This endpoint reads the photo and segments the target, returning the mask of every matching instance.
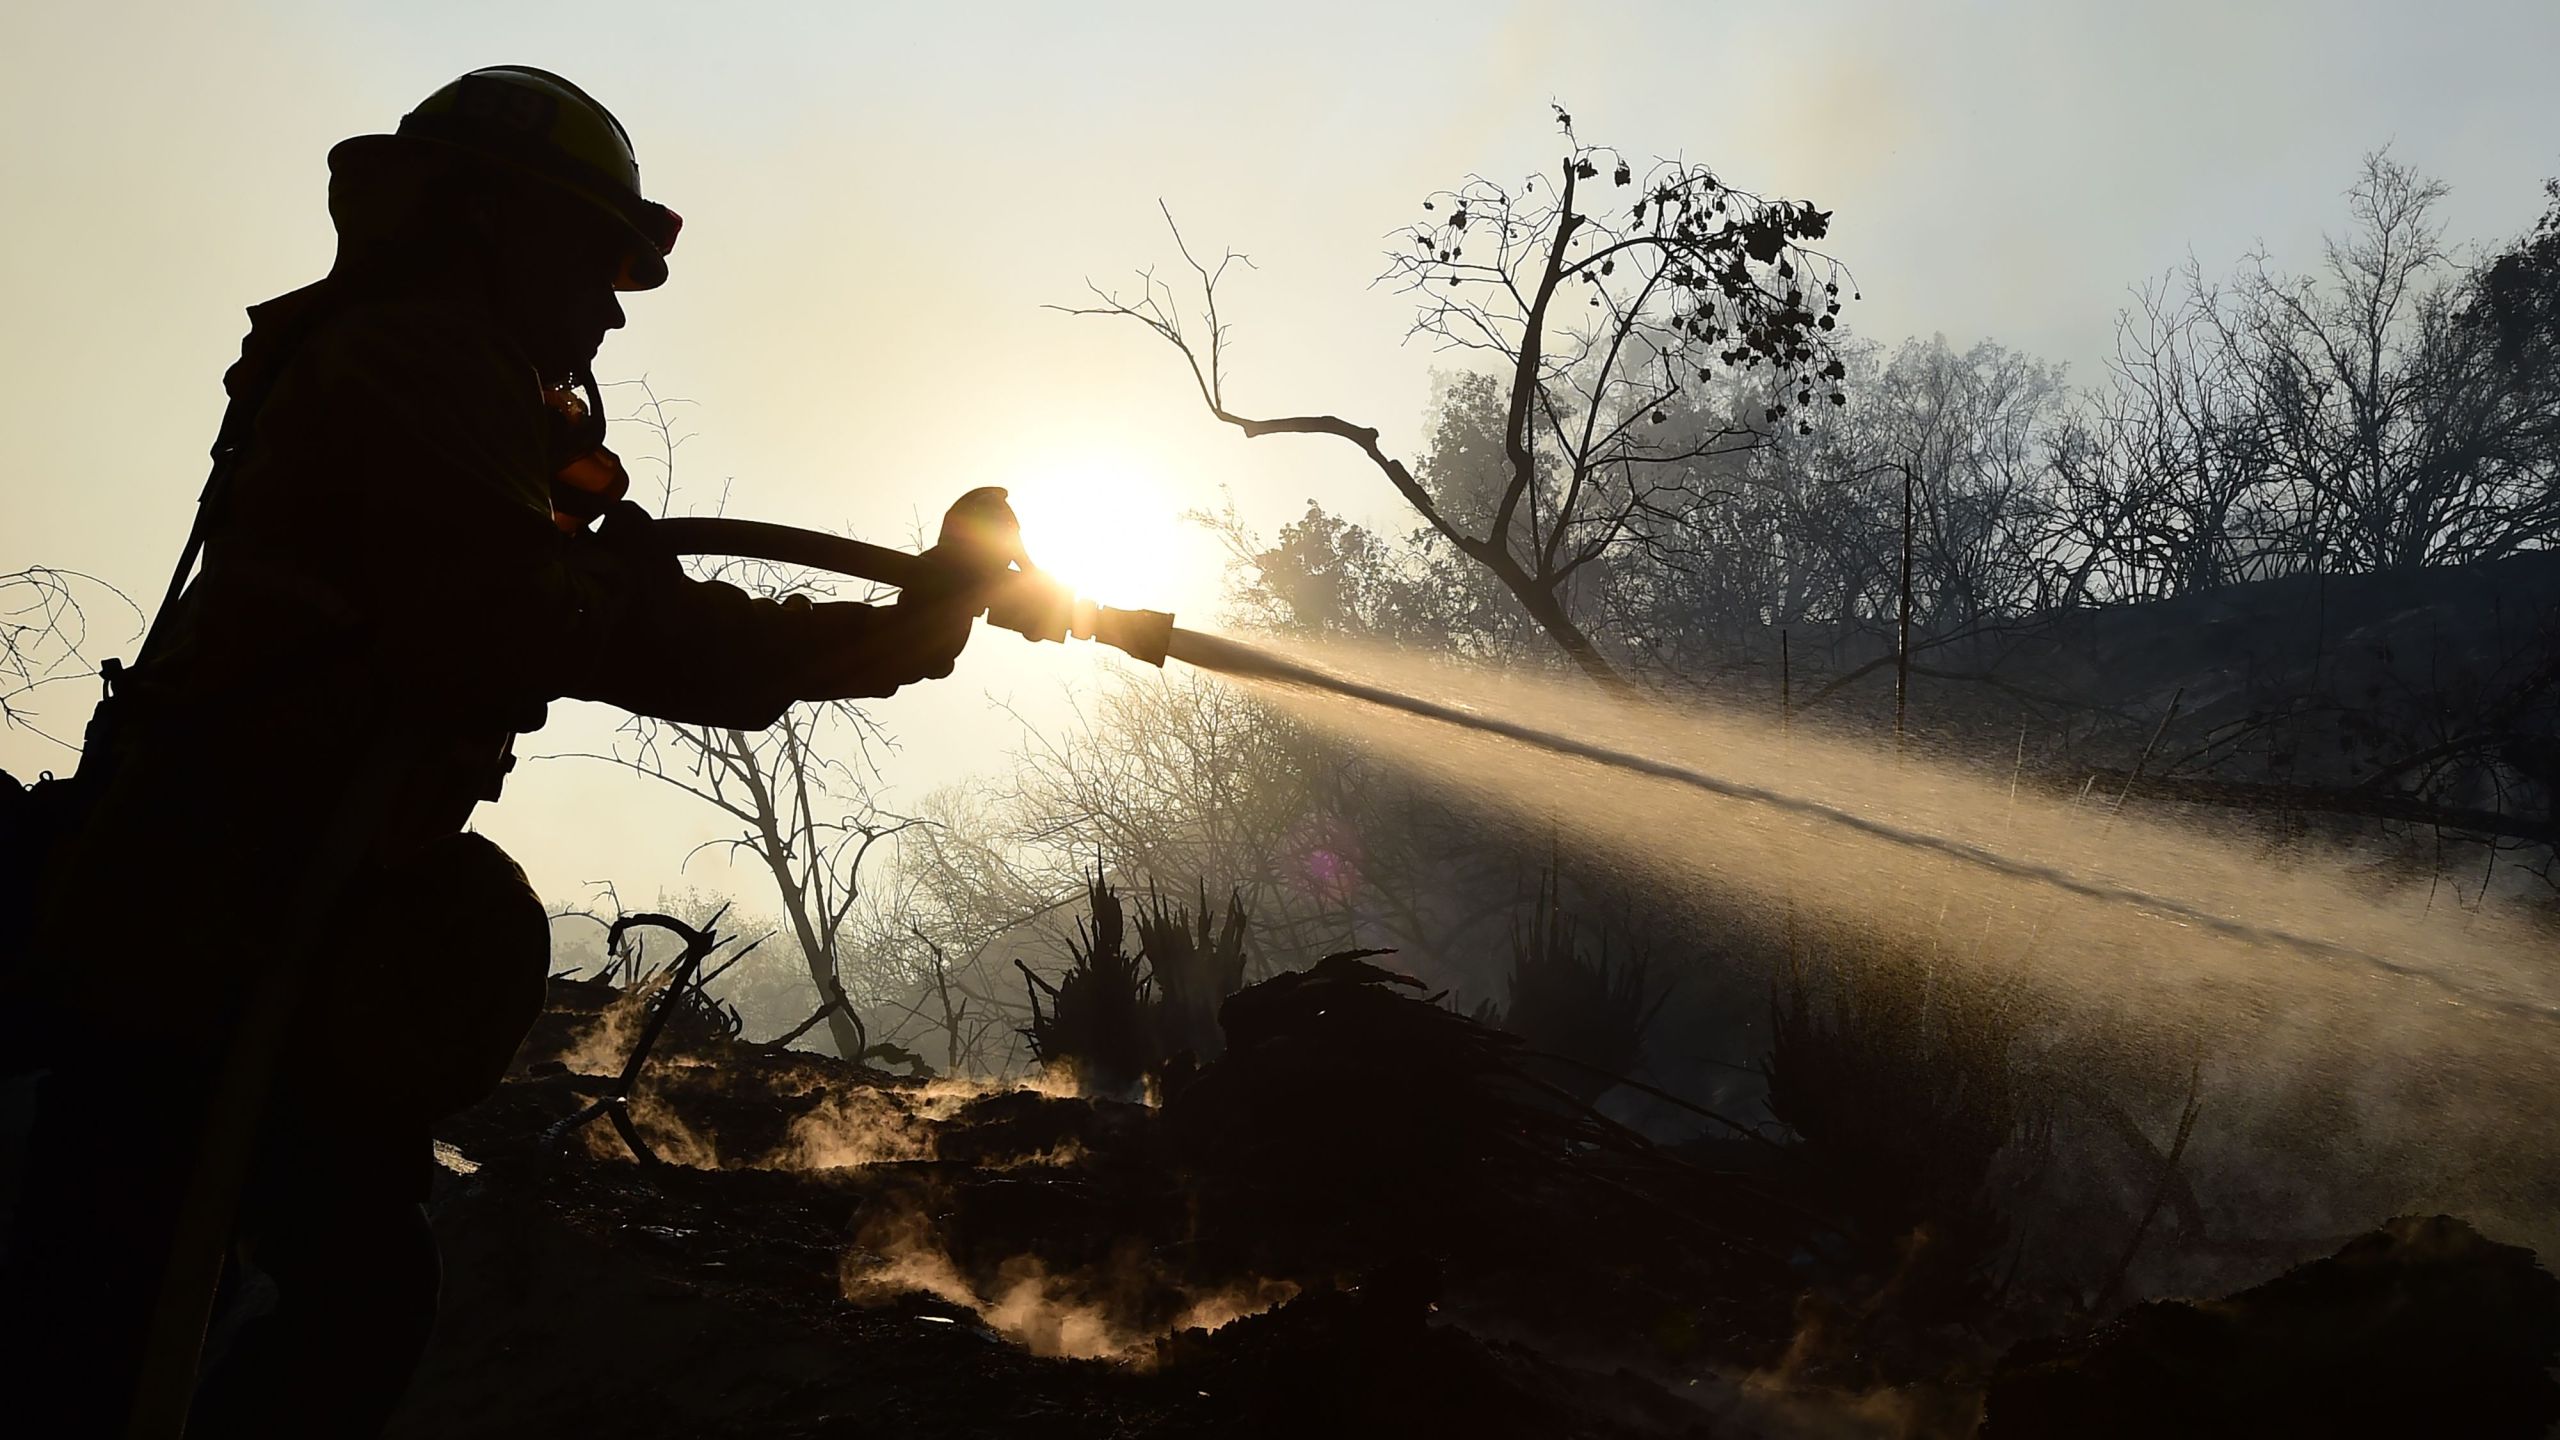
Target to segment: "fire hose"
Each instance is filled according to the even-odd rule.
[[[726,518],[666,518],[652,523],[654,539],[677,554],[731,556],[835,573],[909,590],[955,585],[967,591],[973,609],[982,608],[990,624],[1039,640],[1091,639],[1161,668],[1174,637],[1174,616],[1165,612],[1103,606],[1076,596],[1069,588],[1029,562],[1002,489],[973,491],[952,511],[932,558],[839,536],[772,523]]]

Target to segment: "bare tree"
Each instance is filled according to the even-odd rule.
[[[86,652],[93,621],[88,591],[105,597],[140,625],[142,611],[119,589],[85,573],[46,566],[33,566],[0,575],[0,729],[20,728],[69,749],[79,749],[74,740],[39,722],[40,712],[29,705],[29,698],[39,689],[68,680],[93,676],[98,672]]]
[[[1061,954],[1071,930],[1069,913],[1084,895],[1081,871],[1048,848],[1026,841],[1010,808],[989,785],[972,785],[935,792],[918,805],[919,823],[891,841],[881,878],[870,885],[850,922],[848,945],[865,959],[866,1004],[888,1017],[884,1038],[904,1044],[928,1035],[941,1039],[946,1067],[954,1072],[1008,1072],[1024,1058],[1017,1029],[1028,1020],[1011,963],[1022,945]]]
[[[830,1037],[846,1058],[859,1058],[866,1047],[846,994],[848,922],[861,895],[861,873],[875,846],[920,822],[878,810],[867,794],[874,777],[867,750],[886,741],[874,721],[852,704],[834,702],[795,706],[764,733],[632,717],[610,751],[558,757],[604,760],[674,787],[716,808],[741,826],[735,835],[699,846],[748,853],[761,863],[775,884],[782,917],[807,964],[810,981],[821,1001],[836,1001],[828,1019]],[[826,753],[838,745],[849,746],[860,760],[850,763]]]
[[[2353,229],[2326,242],[2324,276],[2287,276],[2255,256],[2240,276],[2231,305],[2211,311],[2249,381],[2270,464],[2291,488],[2311,567],[2364,572],[2480,560],[2546,544],[2560,531],[2560,494],[2550,486],[2550,463],[2513,428],[2527,416],[2508,406],[2491,334],[2462,322],[2473,281],[2446,249],[2434,213],[2447,187],[2377,152],[2348,194]]]
[[[1640,175],[1620,151],[1582,144],[1559,107],[1567,149],[1553,174],[1505,186],[1476,175],[1423,201],[1426,218],[1405,228],[1381,278],[1417,298],[1412,334],[1493,364],[1503,399],[1500,486],[1489,496],[1448,488],[1383,451],[1377,429],[1328,414],[1255,419],[1229,407],[1218,287],[1242,256],[1230,250],[1211,267],[1173,237],[1198,286],[1197,317],[1149,270],[1132,298],[1094,287],[1097,304],[1058,309],[1137,320],[1181,352],[1209,412],[1248,435],[1325,434],[1356,445],[1430,529],[1491,575],[1574,665],[1613,690],[1629,683],[1576,615],[1572,587],[1586,569],[1637,537],[1640,518],[1670,509],[1689,493],[1699,458],[1760,442],[1766,430],[1820,399],[1843,405],[1842,366],[1830,347],[1844,272],[1803,245],[1826,235],[1829,214],[1801,201],[1769,200],[1731,187],[1708,167],[1681,160],[1656,160]],[[1671,414],[1720,380],[1751,377],[1767,400],[1750,424],[1670,427]]]
[[[1356,857],[1339,802],[1346,780],[1339,758],[1317,737],[1229,685],[1190,674],[1125,678],[1047,731],[1025,723],[1021,763],[1005,799],[1019,836],[1049,852],[1053,868],[1069,870],[1100,856],[1125,884],[1236,890],[1255,919],[1260,949],[1307,957],[1358,944]]]
[[[2060,368],[1988,341],[1958,352],[1941,339],[1907,342],[1886,358],[1870,345],[1842,345],[1843,381],[1867,397],[1860,406],[1819,416],[1763,446],[1702,461],[1680,508],[1639,521],[1644,543],[1627,548],[1607,566],[1604,596],[1612,627],[1626,645],[1669,675],[1695,680],[1775,662],[1779,627],[1828,644],[1830,663],[1881,636],[1898,645],[1904,610],[1904,491],[1910,493],[1912,626],[1925,638],[1971,632],[2051,603],[2051,567],[2037,547],[2050,496],[2045,451],[2063,391]]]
[[[1881,459],[1912,482],[1916,621],[1927,634],[1980,627],[1987,619],[2036,609],[2049,598],[2039,590],[2031,533],[2042,485],[2046,431],[2063,392],[2060,368],[1985,340],[1959,355],[1942,338],[1906,342],[1885,369],[1870,420],[1876,427]]]
[[[2053,489],[2046,540],[2065,576],[2058,604],[2067,609],[2092,601],[2159,598],[2252,578],[2285,522],[2270,506],[2268,463],[2243,372],[2211,322],[2221,297],[2190,259],[2180,293],[2161,282],[2143,285],[2117,323],[2117,342],[2105,378],[2054,431],[2049,452]]]
[[[1079,705],[1063,723],[1026,725],[1011,780],[936,793],[919,808],[929,823],[898,836],[856,919],[857,943],[881,997],[871,1007],[899,1015],[886,1034],[941,1036],[956,1065],[967,1065],[988,1018],[1027,1019],[1019,990],[1006,993],[1013,961],[1063,968],[1095,874],[1131,895],[1233,895],[1247,917],[1247,953],[1257,973],[1288,968],[1331,951],[1384,945],[1466,969],[1512,901],[1517,857],[1474,816],[1360,753],[1225,685],[1151,672],[1125,674]]]
[[[737,834],[705,845],[753,855],[774,881],[782,917],[804,959],[836,1049],[848,1059],[860,1059],[868,1047],[847,993],[847,926],[861,895],[861,873],[875,846],[919,823],[878,809],[871,799],[875,752],[890,743],[876,722],[858,706],[842,701],[795,704],[762,733],[632,716],[607,752],[549,757],[600,759],[681,790],[715,808],[740,826]],[[699,573],[766,596],[826,590],[826,584],[761,561],[696,562]],[[643,380],[643,404],[632,418],[656,432],[661,448],[662,506],[673,498],[675,453],[685,437],[676,433],[670,407],[683,402],[660,398]]]

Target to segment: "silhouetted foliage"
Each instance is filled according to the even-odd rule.
[[[1421,201],[1424,217],[1405,227],[1380,279],[1414,296],[1414,333],[1497,366],[1500,454],[1481,453],[1482,475],[1414,469],[1380,449],[1377,429],[1327,414],[1254,419],[1229,408],[1218,287],[1237,254],[1207,266],[1175,237],[1200,286],[1198,317],[1187,332],[1184,302],[1150,271],[1133,299],[1095,288],[1098,304],[1071,312],[1136,319],[1181,351],[1211,414],[1248,435],[1324,434],[1356,444],[1431,532],[1494,580],[1566,658],[1604,685],[1624,686],[1618,663],[1597,645],[1572,601],[1583,575],[1639,539],[1643,518],[1697,498],[1698,462],[1756,445],[1778,426],[1810,429],[1809,410],[1845,405],[1845,365],[1833,349],[1846,271],[1808,246],[1827,236],[1831,214],[1805,202],[1766,198],[1734,187],[1708,166],[1669,158],[1638,167],[1618,150],[1582,143],[1562,107],[1555,110],[1567,146],[1554,171],[1505,186],[1479,175]],[[1752,391],[1749,407],[1724,404],[1737,378]]]
[[[1214,927],[1205,881],[1198,890],[1198,909],[1189,911],[1152,893],[1135,920],[1155,993],[1154,1023],[1158,1056],[1168,1059],[1184,1053],[1203,1061],[1215,1058],[1224,1047],[1218,1023],[1219,1006],[1243,987],[1246,961],[1245,941],[1249,920],[1240,895],[1231,892],[1222,920]]]
[[[2008,1228],[1992,1192],[1993,1161],[2017,1136],[2044,1124],[2040,1101],[2019,1081],[2014,1053],[2022,1016],[1997,989],[1947,963],[1902,951],[1874,950],[1820,964],[1794,963],[1772,992],[1772,1049],[1762,1065],[1771,1113],[1800,1136],[1800,1152],[1826,1205],[1846,1217],[1862,1258],[1899,1305],[1921,1315],[1957,1315],[1980,1307],[1992,1286],[1988,1268]]]
[[[1511,965],[1505,1002],[1490,1018],[1503,1029],[1523,1037],[1536,1049],[1577,1063],[1554,1074],[1553,1083],[1588,1103],[1638,1068],[1645,1036],[1671,990],[1667,981],[1656,988],[1644,955],[1613,956],[1606,929],[1586,948],[1578,923],[1558,903],[1558,876],[1551,870],[1543,875],[1528,917],[1513,921]]]
[[[1162,1059],[1154,1040],[1152,986],[1139,958],[1127,952],[1123,902],[1107,881],[1097,873],[1088,884],[1089,921],[1079,921],[1069,970],[1053,985],[1019,960],[1032,1015],[1023,1033],[1039,1063],[1066,1071],[1088,1094],[1134,1094]]]

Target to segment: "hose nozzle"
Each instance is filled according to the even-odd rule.
[[[1098,641],[1160,668],[1166,661],[1174,620],[1170,613],[1103,606],[1076,596],[1063,584],[1033,567],[1005,572],[997,582],[985,613],[989,624],[1018,632],[1033,641],[1077,639]]]
[[[1175,617],[1169,612],[1108,607],[1081,600],[1077,602],[1075,635],[1117,648],[1132,657],[1160,668],[1166,663]]]

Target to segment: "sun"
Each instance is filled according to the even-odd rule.
[[[1009,482],[1010,500],[1022,524],[1025,545],[1034,562],[1088,599],[1122,607],[1168,609],[1201,598],[1198,573],[1204,554],[1213,548],[1208,536],[1181,517],[1200,501],[1185,498],[1161,470],[1126,456],[1095,457],[1046,462]]]

